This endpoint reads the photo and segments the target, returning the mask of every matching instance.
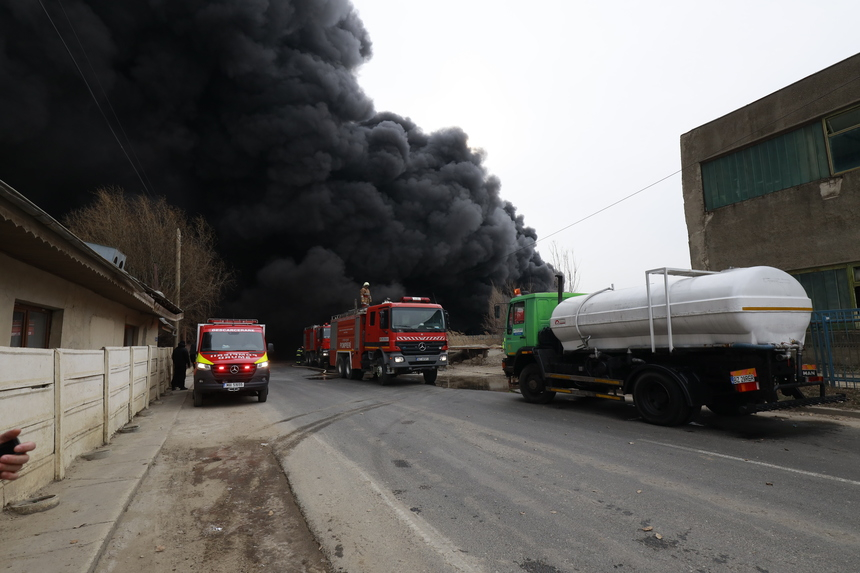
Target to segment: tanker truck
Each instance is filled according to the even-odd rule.
[[[538,293],[515,296],[510,302],[504,341],[505,355],[503,367],[510,383],[518,382],[520,392],[527,403],[548,403],[558,394],[624,401],[630,396],[642,420],[657,425],[671,426],[689,423],[705,405],[717,415],[735,415],[844,401],[844,395],[825,396],[825,383],[802,362],[803,342],[813,306],[802,286],[788,274],[772,267],[734,268],[719,272],[663,268],[646,271],[645,286],[616,290],[612,287],[591,294],[559,293]],[[813,390],[809,397],[802,389]]]

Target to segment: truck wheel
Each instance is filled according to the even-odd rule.
[[[268,392],[268,388],[262,388],[258,393],[258,401],[262,403],[267,401]]]
[[[391,384],[395,377],[394,375],[386,373],[384,365],[382,363],[382,358],[378,356],[375,360],[372,368],[373,378],[377,380],[381,386],[386,386]]]
[[[193,390],[193,403],[194,407],[201,407],[203,403],[203,398],[202,394],[203,393],[198,390]]]
[[[438,371],[435,369],[431,370],[424,370],[423,373],[424,383],[428,385],[435,385],[438,374]]]
[[[657,371],[643,373],[636,381],[633,391],[634,403],[641,417],[648,423],[664,426],[674,426],[690,421],[697,412],[687,404],[679,383],[666,374]]]
[[[363,380],[363,370],[353,368],[350,360],[348,358],[344,360],[345,366],[346,377],[353,380]]]
[[[337,370],[340,378],[346,378],[346,361],[343,355],[337,356]]]
[[[526,402],[543,404],[548,403],[555,397],[555,392],[546,390],[545,382],[541,375],[539,366],[536,364],[530,364],[523,369],[519,377],[519,384],[520,392]]]

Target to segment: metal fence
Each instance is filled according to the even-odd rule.
[[[860,309],[841,309],[838,310],[814,311],[807,334],[803,362],[807,364],[815,364],[819,373],[830,386],[860,389]]]

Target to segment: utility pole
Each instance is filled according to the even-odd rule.
[[[180,302],[181,258],[181,232],[178,227],[176,230],[176,269],[175,280],[176,288],[175,303],[177,307],[181,308]],[[180,336],[179,327],[180,319],[176,321],[177,344],[180,340],[184,340],[184,336]]]

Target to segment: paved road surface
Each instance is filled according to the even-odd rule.
[[[281,437],[276,448],[300,505],[336,569],[350,573],[400,571],[466,571],[552,573],[607,571],[648,572],[687,571],[797,572],[855,570],[860,547],[860,425],[807,416],[759,415],[739,419],[717,418],[705,412],[695,425],[667,429],[641,423],[631,407],[602,401],[559,399],[549,406],[529,405],[516,394],[446,389],[423,385],[418,378],[400,377],[395,385],[382,388],[371,381],[315,380],[311,371],[290,368],[277,371],[270,396],[274,428]]]

